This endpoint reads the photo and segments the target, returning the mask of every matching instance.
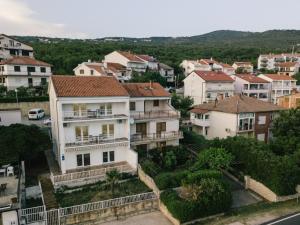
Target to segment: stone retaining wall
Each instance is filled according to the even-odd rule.
[[[50,107],[49,102],[22,102],[18,103],[0,103],[0,109],[18,108],[22,109],[21,110],[22,117],[27,116],[29,110],[35,108],[42,108],[45,112],[46,115],[50,115]]]

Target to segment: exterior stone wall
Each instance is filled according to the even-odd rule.
[[[45,112],[46,115],[50,115],[50,107],[49,102],[22,102],[18,103],[0,103],[0,109],[18,108],[20,108],[22,116],[22,117],[27,116],[29,110],[35,108],[42,108]]]

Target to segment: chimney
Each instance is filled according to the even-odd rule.
[[[153,89],[152,86],[152,81],[150,79],[150,83],[149,81],[150,84],[149,88],[152,89]]]

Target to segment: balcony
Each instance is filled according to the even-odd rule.
[[[84,120],[103,119],[126,119],[128,116],[124,114],[112,114],[112,111],[110,110],[86,110],[84,111],[67,111],[63,112],[63,120],[65,121]]]
[[[77,137],[75,141],[66,141],[65,146],[67,148],[79,147],[94,146],[104,145],[107,146],[122,143],[128,142],[128,138],[124,137],[120,138],[114,138],[113,136],[107,135],[102,135],[94,136],[91,135],[87,136],[83,136],[78,138]]]
[[[160,118],[180,118],[180,112],[173,110],[166,110],[164,111],[158,111],[140,112],[132,112],[130,113],[131,118],[132,118],[136,120],[144,120]]]
[[[209,119],[191,119],[192,124],[198,126],[204,127],[208,127],[210,126],[210,122]]]
[[[131,136],[131,143],[134,145],[140,144],[144,144],[155,141],[160,141],[182,139],[183,137],[183,133],[180,131],[175,131],[173,132],[164,132],[160,134],[158,133],[142,134],[138,133]]]

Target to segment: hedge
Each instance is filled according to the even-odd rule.
[[[49,97],[47,96],[38,96],[34,97],[20,97],[18,98],[18,102],[44,102],[49,101]],[[0,98],[0,103],[17,103],[16,98]]]
[[[185,170],[181,171],[175,172],[167,172],[161,173],[155,177],[154,176],[154,180],[156,184],[160,190],[163,190],[171,188],[175,188],[181,186],[181,184],[182,180],[186,177],[188,173],[190,173],[189,171]]]

